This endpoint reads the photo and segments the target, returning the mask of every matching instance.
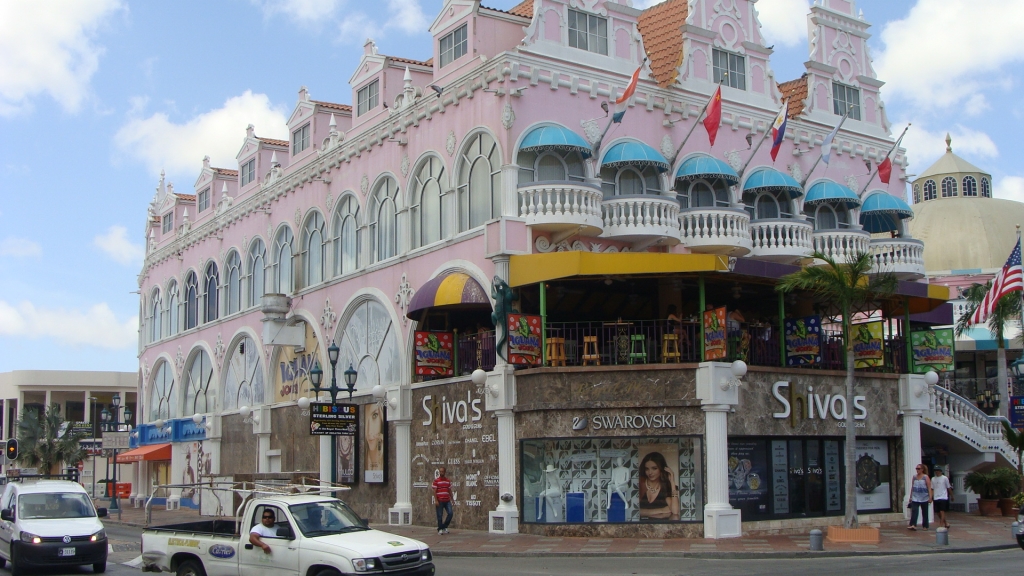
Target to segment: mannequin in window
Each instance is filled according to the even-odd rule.
[[[630,474],[629,468],[624,465],[622,457],[616,457],[615,466],[612,468],[610,481],[607,486],[607,509],[611,510],[612,497],[613,493],[618,494],[625,507],[626,512],[630,510],[630,501],[625,494],[625,489],[629,486]]]
[[[562,488],[558,476],[558,471],[553,465],[548,464],[545,470],[545,490],[539,494],[539,497],[544,498],[546,509],[551,516],[556,519],[560,517],[561,500],[563,496]]]

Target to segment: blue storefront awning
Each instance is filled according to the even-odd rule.
[[[647,166],[654,166],[661,172],[667,171],[670,166],[664,157],[652,147],[639,141],[625,141],[616,144],[608,149],[602,161],[602,166],[614,168],[625,166],[632,166],[640,168]]]
[[[899,198],[881,190],[871,192],[864,200],[861,210],[860,222],[863,229],[871,233],[882,233],[900,230],[899,220],[913,217],[913,211],[907,203]]]
[[[730,186],[739,183],[739,177],[735,170],[725,162],[705,154],[698,154],[685,160],[676,173],[676,180],[689,181],[700,179],[724,179]]]
[[[814,205],[823,203],[832,204],[844,204],[849,208],[853,208],[861,205],[861,201],[853,191],[847,187],[829,180],[822,180],[813,184],[808,190],[804,200],[805,205]]]
[[[585,159],[591,157],[591,148],[582,137],[567,128],[556,125],[546,125],[532,129],[524,138],[520,146],[520,151],[541,151],[548,150],[575,151],[581,153]]]
[[[803,191],[799,183],[789,175],[771,168],[764,167],[753,170],[743,186],[743,192],[788,192],[793,199],[802,196]]]

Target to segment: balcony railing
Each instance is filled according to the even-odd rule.
[[[673,198],[650,195],[638,195],[634,196],[620,196],[604,200],[601,205],[603,224],[603,236],[629,241],[641,241],[655,239],[663,239],[666,244],[678,244],[680,238],[679,203]]]
[[[681,235],[682,243],[693,252],[719,254],[734,256],[743,256],[749,253],[751,249],[750,220],[749,214],[745,210],[739,209],[707,207],[680,210]]]
[[[478,368],[487,371],[492,370],[496,363],[495,331],[489,331],[462,335],[458,336],[458,357],[456,365],[456,376],[470,374]]]
[[[923,256],[924,244],[920,240],[895,238],[893,239],[877,239],[871,240],[869,250],[874,259],[873,272],[890,272],[902,279],[918,279],[924,277],[925,269]]]
[[[583,227],[582,233],[586,235],[599,235],[602,229],[602,215],[601,206],[603,195],[601,190],[581,183],[570,183],[549,182],[528,185],[518,188],[520,203],[520,216],[525,218],[527,224],[541,230],[556,232]]]
[[[762,219],[751,221],[750,225],[752,244],[752,250],[750,256],[778,262],[792,262],[810,255],[813,249],[812,242],[812,235],[813,227],[809,222],[791,219]]]
[[[862,230],[836,229],[814,230],[812,237],[813,250],[829,256],[837,263],[844,263],[869,250],[870,239],[870,233]],[[815,260],[815,264],[822,264],[823,262]]]

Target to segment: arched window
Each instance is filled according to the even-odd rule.
[[[181,413],[185,417],[195,414],[205,414],[214,410],[214,404],[213,399],[208,397],[208,390],[213,377],[213,368],[208,354],[200,348],[192,359],[183,376],[184,401]]]
[[[520,151],[517,156],[517,163],[519,167],[519,185],[526,185],[534,182],[553,181],[585,181],[585,171],[583,159],[578,151],[545,150],[541,152],[530,150],[528,151]]]
[[[756,219],[772,219],[779,218],[780,213],[778,201],[772,194],[766,193],[762,193],[757,198],[755,203],[756,215]]]
[[[340,200],[334,213],[332,225],[332,233],[334,268],[333,272],[335,276],[351,273],[357,269],[359,248],[358,235],[358,222],[359,208],[358,203],[353,196],[347,195]]]
[[[986,197],[987,198],[991,197],[991,191],[989,181],[987,177],[982,177],[981,182],[981,193],[982,197]]]
[[[501,160],[497,145],[489,134],[482,132],[472,136],[464,147],[458,160],[458,184],[457,189],[459,216],[459,231],[465,231],[482,225],[489,219],[498,217],[501,212],[501,199],[500,172]]]
[[[149,340],[151,343],[159,340],[162,336],[161,320],[162,308],[162,304],[159,289],[155,289],[152,294],[150,306],[149,331]]]
[[[965,176],[962,181],[963,189],[963,196],[968,197],[977,197],[977,182],[974,177],[970,176]]]
[[[259,305],[266,291],[266,275],[267,261],[266,248],[264,243],[260,238],[256,238],[252,243],[249,249],[247,267],[248,298],[247,305],[251,307]]]
[[[412,237],[412,247],[416,248],[436,242],[447,236],[449,232],[447,228],[447,217],[444,212],[444,163],[433,155],[424,160],[414,175],[412,183],[413,188],[411,213]]]
[[[730,207],[728,183],[721,179],[710,181],[701,179],[682,183],[676,187],[681,208],[716,207]]]
[[[210,262],[205,270],[203,294],[204,298],[204,314],[203,323],[210,322],[217,319],[219,315],[219,273],[215,262]]]
[[[265,391],[264,378],[259,347],[251,337],[243,336],[231,350],[225,369],[223,399],[223,410],[233,410],[243,406],[255,406],[264,404]]]
[[[922,202],[921,193],[921,188],[919,184],[915,184],[913,188],[913,194],[914,204]]]
[[[366,300],[357,304],[344,326],[339,325],[335,337],[340,349],[338,367],[347,367],[351,364],[358,372],[356,389],[371,389],[377,384],[401,381],[403,363],[400,351],[399,329],[393,323],[385,305],[375,300]]]
[[[957,196],[957,182],[955,178],[951,177],[945,177],[941,182],[942,197],[952,197]]]
[[[293,257],[293,249],[294,239],[293,234],[289,227],[283,226],[275,237],[272,256],[273,262],[272,286],[275,292],[283,294],[289,294],[294,290]]]
[[[304,288],[321,283],[325,276],[325,267],[327,263],[326,252],[327,245],[324,239],[326,231],[324,218],[318,211],[314,211],[307,219],[303,231],[303,236],[301,257],[302,265],[302,283]]]
[[[843,205],[836,206],[827,204],[822,204],[817,206],[807,206],[806,214],[812,217],[815,230],[831,230],[845,228],[849,228],[850,224],[849,210]]]
[[[378,262],[396,256],[398,247],[397,220],[397,209],[398,183],[389,176],[382,179],[376,187],[372,196],[370,234],[372,239],[373,261]]]
[[[188,330],[197,326],[198,322],[198,300],[199,286],[197,277],[194,271],[189,271],[186,277],[184,285],[185,315],[185,324],[184,329]]]
[[[166,314],[167,312],[166,333],[168,336],[177,334],[180,327],[179,320],[179,292],[177,283],[173,280],[167,289],[168,299]]]
[[[151,387],[149,407],[150,405],[149,423],[160,419],[167,420],[177,417],[177,408],[174,399],[174,386],[173,373],[170,366],[166,361],[162,361],[155,369]]]
[[[226,277],[227,282],[226,291],[226,314],[233,314],[239,311],[241,307],[241,261],[238,251],[232,250],[227,259],[226,264]]]
[[[927,180],[924,184],[924,200],[927,201],[936,199],[937,195],[937,189],[936,184],[934,180]]]
[[[602,188],[606,199],[617,196],[639,195],[644,194],[661,195],[661,179],[656,168],[652,166],[642,167],[624,166],[620,168],[606,167],[601,168]]]

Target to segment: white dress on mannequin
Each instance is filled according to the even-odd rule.
[[[612,497],[613,493],[617,493],[625,505],[626,511],[630,510],[630,505],[629,500],[624,493],[629,484],[629,469],[623,465],[622,457],[616,457],[616,464],[612,469],[611,474],[611,478],[607,486],[607,510],[611,508]]]

